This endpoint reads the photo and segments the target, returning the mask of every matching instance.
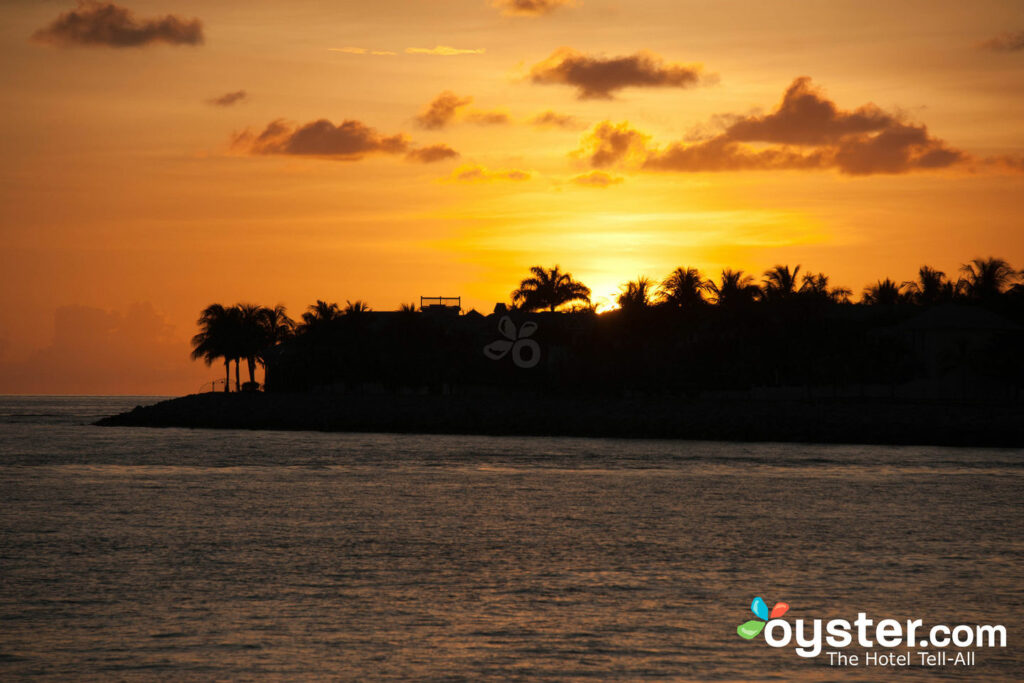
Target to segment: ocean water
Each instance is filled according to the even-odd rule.
[[[54,680],[306,680],[846,680],[1023,679],[1024,608],[1024,450],[1009,450],[530,438],[93,428],[88,422],[154,398],[0,398],[0,680],[32,675]],[[755,595],[791,605],[785,619],[921,618],[925,624],[1000,624],[1008,629],[1006,648],[974,648],[973,666],[898,666],[833,667],[824,654],[812,659],[736,635]]]

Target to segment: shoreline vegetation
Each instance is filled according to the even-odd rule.
[[[1019,406],[1000,404],[938,404],[879,399],[779,400],[720,399],[668,400],[658,397],[621,398],[603,397],[471,396],[413,396],[318,394],[233,393],[213,392],[172,399],[100,420],[96,424],[103,426],[171,427],[258,430],[298,430],[340,432],[448,434],[507,436],[556,436],[602,438],[639,438],[750,442],[775,442],[1024,448],[1024,423]]]
[[[698,439],[713,440],[1024,447],[1024,275],[1002,259],[988,257],[964,264],[956,281],[925,265],[916,281],[899,284],[887,278],[865,288],[856,304],[849,289],[832,287],[826,274],[801,272],[801,266],[776,265],[758,282],[742,272],[727,269],[714,281],[693,268],[679,267],[658,283],[645,277],[623,284],[614,310],[599,312],[592,303],[590,289],[559,268],[533,267],[505,303],[498,303],[489,315],[461,309],[461,298],[426,297],[397,311],[374,311],[364,302],[315,302],[294,322],[283,306],[211,304],[200,313],[192,358],[224,365],[223,391],[187,396],[102,420],[97,424],[172,427]],[[243,384],[240,367],[244,359],[249,380]],[[264,369],[264,384],[255,381],[258,367]]]

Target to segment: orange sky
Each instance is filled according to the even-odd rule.
[[[530,265],[559,263],[605,299],[638,274],[659,278],[681,264],[714,274],[726,264],[759,274],[776,263],[799,263],[857,291],[876,278],[910,279],[923,262],[952,273],[970,257],[995,255],[1024,268],[1024,7],[1020,2],[685,2],[678,0],[556,2],[494,2],[483,0],[282,2],[138,1],[118,5],[0,1],[0,87],[3,152],[0,179],[0,393],[187,393],[221,373],[186,358],[196,315],[208,302],[284,303],[296,317],[312,300],[366,300],[378,311],[428,295],[461,295],[468,306],[486,312],[508,295]],[[429,105],[445,92],[454,94],[425,116]],[[533,120],[548,111],[548,126]]]

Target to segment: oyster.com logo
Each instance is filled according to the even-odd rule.
[[[512,360],[516,367],[527,369],[534,367],[539,363],[541,355],[540,345],[534,340],[529,338],[536,332],[538,326],[535,322],[529,321],[524,322],[518,329],[513,321],[507,316],[502,316],[498,325],[499,331],[504,338],[493,342],[484,347],[483,351],[485,356],[492,360],[500,360],[511,352]]]
[[[789,604],[779,601],[770,610],[763,597],[754,597],[749,610],[758,618],[746,621],[736,628],[737,634],[745,640],[753,640],[763,633],[764,643],[773,648],[794,647],[795,654],[804,658],[814,658],[824,654],[830,666],[884,666],[888,667],[927,666],[973,666],[976,662],[976,649],[1006,648],[1007,628],[999,624],[938,624],[928,627],[922,619],[871,618],[866,612],[858,612],[855,619],[797,619],[792,623],[782,618],[791,609]],[[849,647],[858,648],[864,652],[848,652]]]
[[[752,602],[750,607],[751,611],[758,619],[750,620],[737,627],[737,633],[744,639],[751,640],[760,634],[769,620],[782,617],[789,609],[789,604],[782,602],[777,602],[769,613],[767,605],[762,597],[755,597]]]

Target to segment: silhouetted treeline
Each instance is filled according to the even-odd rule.
[[[615,310],[597,313],[588,288],[560,269],[535,267],[512,293],[510,305],[498,304],[490,316],[438,307],[375,313],[362,301],[339,306],[322,300],[309,307],[296,324],[279,307],[210,305],[202,314],[193,357],[225,362],[226,385],[230,385],[229,363],[234,360],[236,389],[241,359],[248,361],[250,388],[255,388],[255,365],[265,364],[267,391],[322,391],[388,393],[486,392],[526,390],[557,394],[603,394],[696,395],[705,392],[791,387],[837,394],[911,387],[920,397],[1015,399],[1024,385],[1024,286],[1021,274],[1003,260],[989,258],[968,262],[954,278],[926,266],[914,282],[897,283],[887,278],[866,287],[856,304],[849,289],[831,286],[828,276],[782,265],[766,271],[759,282],[741,271],[725,270],[712,280],[693,268],[678,268],[658,283],[644,277],[623,285]],[[535,343],[541,354],[537,363],[516,363],[517,344]],[[498,353],[483,353],[497,342]]]

